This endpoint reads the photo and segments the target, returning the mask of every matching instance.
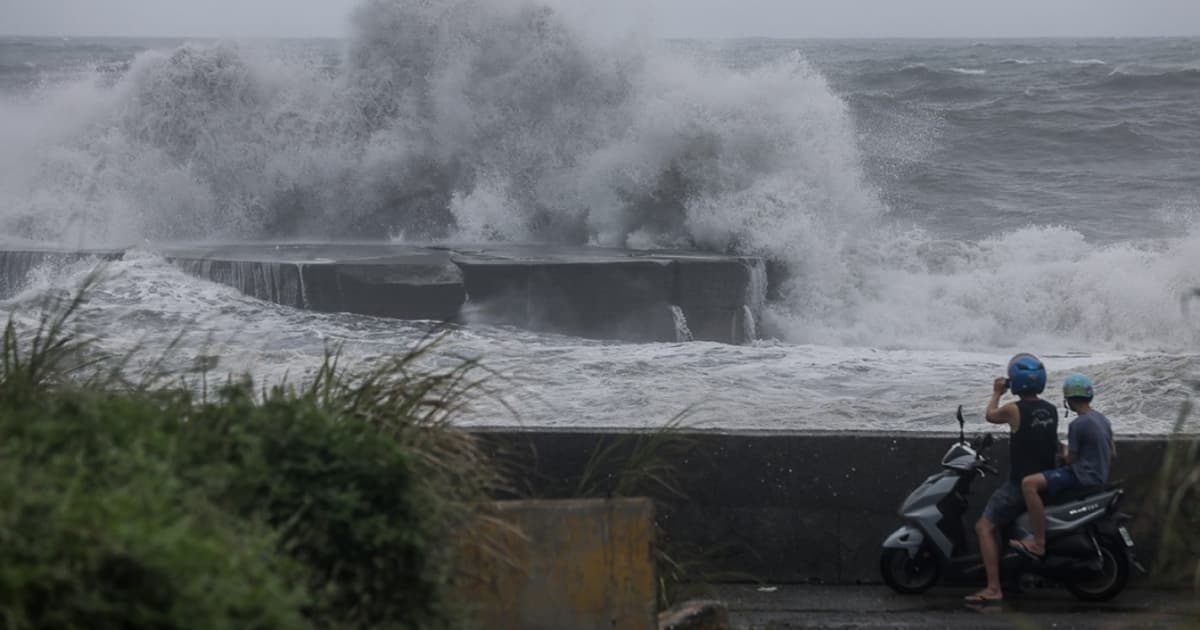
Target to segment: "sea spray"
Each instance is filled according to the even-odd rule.
[[[3,225],[14,233],[52,241],[73,230],[107,244],[156,239],[328,238],[397,235],[414,241],[458,236],[645,247],[665,245],[744,251],[788,260],[798,249],[773,237],[790,235],[822,243],[818,228],[841,230],[852,215],[876,215],[881,207],[862,182],[850,119],[822,76],[795,54],[745,72],[699,62],[655,43],[597,42],[549,7],[535,2],[416,1],[376,0],[356,11],[355,33],[343,63],[332,70],[306,60],[278,59],[238,44],[194,45],[141,55],[113,88],[91,87],[96,107],[81,130],[34,146],[34,173],[6,184]]]

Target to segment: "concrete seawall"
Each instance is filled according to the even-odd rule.
[[[755,579],[775,582],[878,583],[879,544],[901,523],[895,512],[901,500],[926,477],[940,469],[940,459],[957,434],[801,433],[738,434],[692,433],[640,438],[642,448],[657,440],[668,455],[674,470],[655,472],[673,478],[678,493],[649,482],[643,488],[659,501],[659,522],[666,544],[702,555],[710,573],[729,579]],[[528,480],[527,494],[550,497],[568,494],[586,468],[594,479],[616,473],[619,456],[600,463],[592,459],[597,450],[608,447],[627,454],[638,448],[638,436],[622,433],[516,430],[477,430],[512,469]],[[1166,447],[1167,437],[1119,437],[1112,479],[1124,481],[1127,492],[1125,511],[1140,513]],[[1143,558],[1151,556],[1155,542],[1152,515],[1140,514],[1133,525]],[[969,514],[968,529],[1000,479],[977,480]],[[1003,470],[1007,466],[1007,440],[998,440],[989,455]]]
[[[510,325],[536,331],[624,341],[677,341],[700,340],[739,344],[755,338],[767,287],[766,266],[760,259],[690,252],[646,251],[540,245],[437,246],[421,247],[383,243],[290,244],[250,243],[209,245],[163,245],[155,250],[189,274],[234,287],[256,298],[297,308],[407,319]],[[89,252],[23,249],[0,250],[0,298],[13,293],[36,266],[88,258],[120,259],[123,251]]]

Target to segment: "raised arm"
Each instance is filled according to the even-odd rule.
[[[1008,424],[1012,429],[1016,430],[1020,417],[1019,410],[1014,402],[1000,406],[1000,399],[1008,388],[1008,382],[1006,378],[997,378],[994,382],[992,395],[988,403],[984,416],[988,422],[996,424]]]

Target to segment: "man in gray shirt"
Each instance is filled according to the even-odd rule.
[[[1035,536],[1021,540],[1010,540],[1010,546],[1036,558],[1044,557],[1046,530],[1044,505],[1039,492],[1044,489],[1051,495],[1074,489],[1107,484],[1111,461],[1116,452],[1110,422],[1103,414],[1091,408],[1090,404],[1094,396],[1094,387],[1090,378],[1080,373],[1068,375],[1063,386],[1064,397],[1069,408],[1079,415],[1069,424],[1068,439],[1063,455],[1066,465],[1023,477],[1021,487]]]

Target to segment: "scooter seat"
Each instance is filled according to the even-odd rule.
[[[1057,505],[1083,499],[1089,496],[1106,492],[1121,487],[1124,481],[1117,481],[1108,484],[1095,486],[1087,486],[1069,490],[1055,494],[1051,496],[1044,496],[1044,501],[1046,505]]]

